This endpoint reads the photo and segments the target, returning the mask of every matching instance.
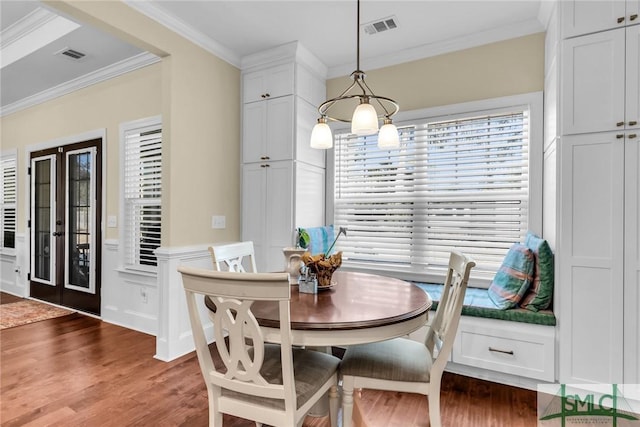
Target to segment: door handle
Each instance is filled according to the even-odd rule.
[[[52,235],[57,237],[60,236],[61,236],[65,233],[63,232],[53,232]]]

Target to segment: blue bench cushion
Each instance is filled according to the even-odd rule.
[[[552,311],[548,310],[542,310],[535,312],[521,308],[503,309],[499,309],[489,297],[487,289],[477,288],[467,288],[463,304],[462,315],[528,323],[544,325],[556,325],[556,318]],[[415,282],[413,283],[427,292],[433,301],[432,311],[437,308],[437,303],[441,297],[443,288],[443,284]]]

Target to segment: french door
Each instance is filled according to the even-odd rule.
[[[100,315],[101,229],[101,139],[96,139],[31,153],[31,174],[30,232],[31,244],[30,293],[32,297],[95,314]]]

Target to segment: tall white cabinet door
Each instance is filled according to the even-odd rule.
[[[257,162],[263,157],[267,155],[267,137],[266,133],[267,125],[267,102],[255,102],[253,103],[244,104],[243,109],[243,131],[242,160],[244,163]]]
[[[609,29],[625,25],[627,21],[625,17],[625,2],[618,0],[614,1],[608,0],[564,0],[560,1],[561,7],[563,31],[563,37],[566,38],[595,32]]]
[[[640,253],[640,162],[640,140],[636,131],[627,132],[627,140],[625,144],[625,268],[624,311],[625,315],[624,382],[636,384],[640,383]]]
[[[626,90],[625,88],[626,99],[625,120],[627,129],[640,129],[640,24],[626,28]],[[640,4],[640,1],[635,2]]]
[[[562,134],[585,133],[599,131],[615,130],[624,125],[625,118],[625,29],[617,29],[563,41],[562,53],[563,59],[562,84]]]
[[[265,272],[266,260],[262,255],[266,249],[266,235],[265,233],[266,223],[267,185],[266,176],[267,172],[263,164],[255,163],[242,165],[242,240],[247,241],[253,241],[256,261],[256,266],[259,272]]]
[[[568,136],[562,139],[560,146],[561,182],[559,231],[561,246],[558,255],[560,304],[562,308],[559,326],[560,360],[560,383],[620,383],[623,378],[623,275],[624,139],[616,139],[617,133],[606,133]]]
[[[266,179],[267,183],[266,192],[267,197],[265,209],[266,229],[266,250],[264,254],[266,267],[266,271],[282,271],[284,267],[284,257],[282,249],[292,245],[294,228],[293,219],[293,162],[288,161],[270,162],[267,171]]]
[[[267,102],[267,128],[266,132],[267,142],[267,155],[270,160],[289,160],[293,158],[294,142],[294,96],[288,96],[275,99],[272,99]]]

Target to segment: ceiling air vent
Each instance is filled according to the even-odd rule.
[[[67,48],[65,48],[55,54],[60,55],[68,59],[77,60],[75,61],[80,60],[86,56],[87,55],[83,53],[73,49]]]
[[[367,23],[363,25],[366,34],[372,35],[378,33],[397,28],[397,18],[394,16],[393,16]]]

